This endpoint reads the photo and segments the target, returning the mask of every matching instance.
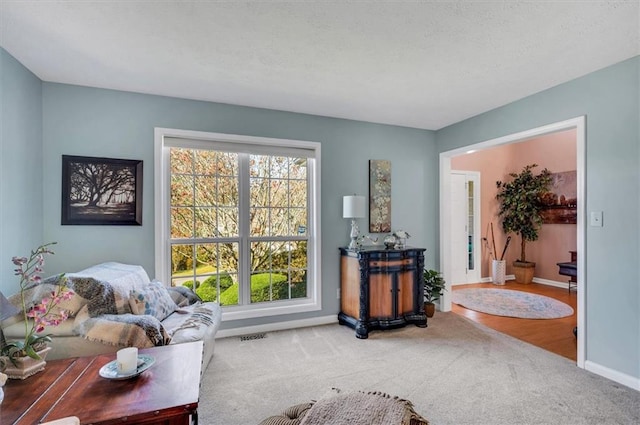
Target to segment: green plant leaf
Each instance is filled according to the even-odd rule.
[[[29,357],[36,360],[40,360],[41,358],[37,353],[33,347],[34,346],[28,345],[30,346],[25,347],[24,351]]]

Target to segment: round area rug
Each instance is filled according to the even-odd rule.
[[[521,291],[504,289],[482,288],[471,288],[452,291],[452,302],[469,309],[493,315],[532,319],[553,319],[571,316],[574,312],[572,307],[553,298]]]

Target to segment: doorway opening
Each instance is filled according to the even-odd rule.
[[[448,236],[452,234],[451,185],[452,159],[463,154],[499,146],[512,144],[530,139],[568,130],[575,130],[576,175],[577,209],[576,238],[576,249],[578,253],[577,264],[577,349],[577,366],[584,369],[586,341],[586,318],[585,285],[587,281],[586,269],[584,260],[586,256],[585,233],[585,154],[586,137],[585,132],[585,116],[572,119],[493,139],[445,152],[440,153],[440,250],[442,254],[440,260],[440,268],[447,283],[447,289],[440,301],[440,310],[445,311],[451,311],[451,278],[453,271],[453,261],[451,253],[451,240]]]

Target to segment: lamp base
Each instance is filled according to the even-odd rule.
[[[351,240],[348,249],[352,250],[356,250],[358,248],[357,239],[359,235],[359,230],[356,219],[352,219],[351,222],[351,229],[350,236]]]

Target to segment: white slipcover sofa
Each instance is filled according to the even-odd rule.
[[[76,273],[66,274],[62,280],[58,275],[45,280],[27,292],[27,308],[49,294],[64,282],[74,293],[71,299],[62,302],[58,308],[68,311],[70,317],[58,326],[46,328],[41,334],[51,334],[52,342],[48,344],[53,348],[47,356],[47,360],[53,359],[114,353],[122,347],[133,346],[140,348],[202,340],[203,344],[202,372],[206,369],[213,355],[216,334],[221,322],[221,309],[218,303],[202,302],[188,287],[170,288],[157,281],[151,281],[142,266],[110,262],[96,265]],[[7,341],[24,339],[25,324],[20,314],[0,323]],[[20,293],[9,297],[10,302],[21,309]]]

